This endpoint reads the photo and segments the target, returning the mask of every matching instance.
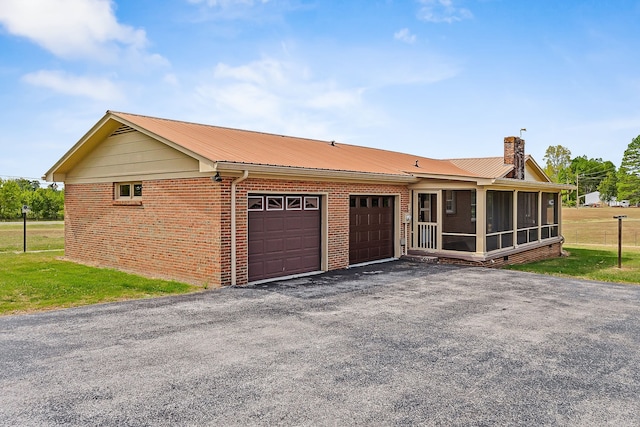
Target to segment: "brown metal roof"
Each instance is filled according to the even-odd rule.
[[[453,159],[448,160],[457,166],[479,177],[488,178],[499,178],[504,177],[513,169],[513,165],[507,164],[504,163],[504,157],[471,158]]]
[[[199,124],[151,117],[119,112],[107,112],[112,116],[122,122],[175,144],[196,155],[214,162],[224,162],[297,168],[357,172],[406,176],[417,174],[451,175],[473,177],[483,177],[448,160],[439,160],[402,153],[339,143],[300,138]]]

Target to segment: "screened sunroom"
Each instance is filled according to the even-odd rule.
[[[560,190],[523,188],[508,189],[501,186],[494,189],[490,186],[469,188],[462,186],[441,189],[421,188],[413,188],[413,216],[411,239],[409,250],[440,256],[482,261],[499,256],[561,241],[560,202]]]

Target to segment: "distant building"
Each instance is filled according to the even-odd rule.
[[[607,204],[600,199],[600,192],[596,191],[595,192],[587,193],[585,196],[584,206],[590,206],[594,207],[601,206],[605,204]]]

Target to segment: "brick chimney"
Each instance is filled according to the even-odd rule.
[[[504,137],[504,163],[507,164],[514,165],[513,171],[508,174],[506,177],[524,180],[525,175],[524,171],[525,167],[524,163],[525,159],[524,148],[524,140],[519,137],[514,136]]]

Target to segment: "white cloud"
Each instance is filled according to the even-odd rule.
[[[267,57],[260,60],[237,66],[222,63],[217,65],[207,81],[196,88],[198,109],[210,111],[215,122],[228,123],[232,126],[236,126],[294,135],[304,135],[317,138],[337,138],[330,123],[346,120],[354,122],[371,120],[373,112],[362,101],[363,87],[341,87],[331,80],[314,80],[305,66],[298,64]]]
[[[259,61],[256,61],[249,64],[236,67],[232,67],[226,64],[218,64],[214,71],[214,77],[222,79],[227,78],[251,83],[261,85],[267,83],[280,85],[284,83],[285,79],[284,75],[287,65],[283,63],[270,58],[266,58]]]
[[[67,95],[86,97],[96,100],[103,101],[114,101],[122,98],[123,94],[119,87],[110,80],[105,78],[92,78],[70,75],[62,71],[46,70],[42,70],[23,75],[23,81],[35,86],[42,87]]]
[[[408,28],[404,28],[394,33],[394,39],[410,44],[413,44],[416,40],[416,36],[410,33],[410,32]]]
[[[27,38],[57,56],[65,58],[83,58],[88,57],[105,61],[113,60],[121,48],[141,50],[147,45],[146,32],[118,22],[115,16],[112,0],[1,0],[0,5],[0,22],[10,34]]]
[[[422,6],[418,13],[419,19],[429,22],[439,23],[442,22],[451,23],[473,18],[471,11],[465,8],[453,6],[453,0],[418,0]]]
[[[208,0],[186,0],[192,4],[199,4],[203,3],[211,7],[221,7],[223,8],[237,5],[250,6],[254,5],[256,3],[262,3],[260,4],[268,3],[269,0]]]

